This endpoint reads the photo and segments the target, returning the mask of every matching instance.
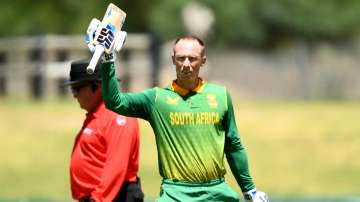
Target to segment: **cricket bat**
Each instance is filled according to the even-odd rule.
[[[95,51],[90,61],[89,65],[87,69],[88,74],[93,74],[96,66],[102,54],[105,52],[108,54],[110,54],[116,41],[119,37],[120,32],[126,17],[126,13],[118,7],[112,3],[110,3],[107,8],[106,12],[99,27],[97,28],[96,35],[94,38]]]

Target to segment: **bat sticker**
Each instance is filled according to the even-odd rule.
[[[114,39],[114,34],[115,28],[110,24],[109,24],[101,30],[97,40],[100,44],[102,44],[108,49],[110,48]]]

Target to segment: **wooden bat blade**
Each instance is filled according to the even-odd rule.
[[[109,54],[111,51],[114,44],[114,37],[118,34],[116,33],[120,32],[126,17],[126,13],[114,4],[110,3],[108,6],[100,26],[95,37],[95,45],[97,44],[101,44],[105,46],[105,52]]]
[[[116,30],[119,31],[120,31],[122,27],[126,17],[126,13],[114,4],[112,3],[111,2],[108,6],[107,10],[103,19],[104,24],[110,23],[114,25]]]
[[[107,54],[111,53],[115,44],[115,37],[119,35],[118,33],[120,32],[126,17],[126,13],[118,7],[111,2],[108,6],[99,28],[97,29],[97,33],[94,39],[95,52],[87,69],[88,73],[91,74],[94,72],[95,66],[103,53],[106,52]]]

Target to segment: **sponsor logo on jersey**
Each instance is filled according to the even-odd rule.
[[[217,99],[215,94],[207,94],[208,104],[210,108],[217,108],[218,104]]]
[[[166,98],[166,103],[170,105],[178,105],[179,101],[179,97],[173,98],[172,98],[168,96]]]

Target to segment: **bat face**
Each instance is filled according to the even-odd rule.
[[[110,3],[107,8],[107,9],[100,26],[97,32],[97,36],[95,36],[95,45],[98,44],[103,44],[105,48],[105,52],[109,54],[114,44],[114,39],[116,35],[121,29],[125,20],[127,14],[115,5],[111,3]]]
[[[105,14],[102,21],[99,26],[96,30],[96,35],[92,44],[95,48],[95,50],[88,67],[87,66],[87,71],[89,74],[93,74],[96,65],[99,59],[104,52],[110,54],[114,48],[115,43],[121,36],[121,29],[126,17],[126,13],[112,3],[111,2],[108,6]]]
[[[110,49],[112,45],[114,38],[114,33],[116,33],[115,27],[110,24],[105,27],[102,28],[99,34],[97,39],[96,39],[100,44],[104,44],[105,49]]]

